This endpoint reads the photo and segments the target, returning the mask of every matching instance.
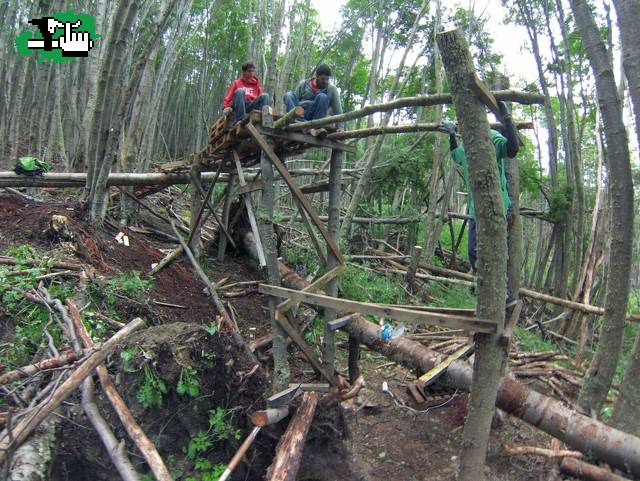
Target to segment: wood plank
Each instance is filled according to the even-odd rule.
[[[315,137],[311,135],[297,132],[284,131],[261,127],[259,132],[274,138],[312,145],[319,147],[324,147],[356,154],[356,147],[345,143],[325,138]]]
[[[464,345],[449,356],[443,361],[419,377],[419,380],[426,386],[431,384],[443,373],[444,373],[451,363],[468,354],[474,350],[475,345]]]
[[[392,307],[407,308],[418,311],[435,313],[448,314],[459,316],[470,317],[475,317],[475,309],[454,308],[444,307],[420,306],[414,305],[390,304],[382,304],[385,306]]]
[[[493,94],[484,84],[478,77],[475,71],[470,77],[469,84],[469,88],[473,91],[480,101],[486,105],[498,118],[502,118],[498,105],[496,98]]]
[[[345,264],[341,264],[328,271],[319,278],[305,287],[302,291],[307,292],[313,292],[319,290],[331,280],[342,273],[345,268]],[[286,300],[277,306],[278,310],[284,313],[298,303],[292,300]]]
[[[256,248],[260,265],[262,267],[266,267],[266,260],[255,217],[250,199],[249,194],[244,194],[242,196],[249,219],[252,232],[256,241]],[[238,174],[239,183],[241,188],[247,186],[241,162],[237,152],[234,148],[232,151]]]
[[[259,293],[290,299],[295,302],[303,302],[324,307],[333,308],[339,311],[356,312],[363,314],[379,316],[400,321],[408,321],[457,329],[464,329],[472,332],[495,333],[498,327],[496,322],[487,320],[442,314],[429,313],[402,308],[394,308],[372,303],[354,301],[318,294],[273,286],[265,284],[259,284]]]
[[[292,193],[302,204],[313,222],[319,230],[331,250],[340,264],[344,264],[344,259],[339,248],[328,231],[323,224],[315,210],[301,191],[289,173],[286,167],[280,160],[262,134],[252,124],[248,124],[247,128],[255,140],[276,168],[289,187]]]

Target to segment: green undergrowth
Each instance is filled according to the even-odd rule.
[[[66,277],[57,276],[46,278],[40,278],[52,273],[52,267],[58,261],[55,256],[49,257],[28,245],[22,245],[4,250],[3,254],[17,259],[17,266],[0,266],[0,333],[3,340],[0,344],[0,362],[8,369],[14,369],[31,363],[37,353],[44,352],[50,341],[60,349],[67,344],[59,324],[54,317],[60,315],[54,310],[26,298],[25,293],[35,294],[41,282],[47,290],[51,298],[63,301],[73,298],[77,290],[77,285]],[[82,314],[88,332],[94,340],[101,342],[109,328],[96,314],[103,313],[116,320],[120,320],[117,307],[121,299],[140,299],[152,286],[151,281],[143,278],[140,273],[133,271],[106,281],[103,285],[91,284],[89,290],[90,302]],[[27,265],[36,261],[36,265]]]

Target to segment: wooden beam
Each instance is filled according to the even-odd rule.
[[[318,229],[340,264],[344,263],[344,259],[338,246],[323,224],[315,210],[301,191],[293,179],[289,174],[286,168],[275,153],[272,148],[260,132],[252,124],[248,124],[247,128],[260,147],[274,165],[289,187],[294,197],[298,199],[304,207],[311,219]]]
[[[264,284],[259,284],[259,293],[290,299],[295,302],[303,302],[324,307],[332,308],[344,312],[355,312],[403,321],[407,321],[456,329],[464,329],[472,332],[495,333],[497,329],[497,323],[486,320],[442,314],[429,313],[403,308],[397,308],[371,303],[341,299],[329,296],[273,286]]]
[[[263,182],[260,178],[249,183],[245,183],[245,185],[240,187],[239,192],[240,195],[252,193],[251,192],[259,191],[263,189]]]
[[[321,262],[323,268],[327,268],[327,260],[324,252],[321,246],[316,234],[313,229],[311,221],[306,211],[299,201],[294,197],[293,199],[295,204],[298,209],[302,222],[306,229],[309,235],[311,241]]]
[[[312,128],[330,124],[352,120],[370,115],[377,112],[384,112],[401,108],[424,106],[432,106],[452,103],[452,98],[450,94],[438,94],[436,95],[430,95],[410,97],[402,97],[386,103],[368,105],[361,109],[348,112],[343,114],[330,116],[315,120],[293,124],[286,128],[290,131],[294,131]],[[545,98],[542,94],[510,90],[492,91],[496,99],[509,102],[515,102],[523,104],[543,104]]]
[[[341,264],[332,269],[328,271],[319,278],[314,281],[308,285],[302,290],[305,292],[312,292],[317,291],[321,289],[331,280],[342,273],[345,268],[345,264]],[[276,307],[277,309],[283,313],[292,308],[296,303],[296,302],[290,299],[291,300],[284,301]]]
[[[447,357],[446,359],[419,377],[418,380],[426,386],[431,384],[446,371],[450,364],[464,356],[466,356],[473,351],[475,346],[473,345],[466,344]]]
[[[304,109],[300,106],[296,106],[285,114],[281,118],[274,122],[273,128],[277,129],[281,129],[285,127],[289,124],[293,122],[299,117],[304,116]]]
[[[326,138],[315,137],[311,135],[297,132],[292,132],[272,129],[264,127],[260,127],[260,132],[271,137],[279,139],[292,141],[311,145],[319,147],[324,147],[332,149],[339,150],[351,153],[356,153],[356,146],[350,145],[337,141]],[[248,124],[247,128],[251,131]]]

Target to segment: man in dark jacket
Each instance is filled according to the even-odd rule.
[[[223,110],[232,109],[234,113],[236,122],[240,120],[246,115],[247,111],[256,110],[261,110],[263,106],[271,104],[269,94],[263,93],[259,78],[255,75],[256,67],[252,62],[247,62],[241,66],[242,72],[240,77],[232,82],[225,95],[223,105]]]
[[[304,108],[304,117],[298,120],[313,120],[326,117],[330,108],[332,115],[338,115],[343,113],[337,88],[329,83],[332,73],[330,68],[326,64],[321,64],[316,67],[314,74],[311,78],[304,80],[298,84],[294,91],[287,92],[284,96],[284,102],[288,111],[299,105]],[[342,128],[342,123],[337,127]]]
[[[501,116],[495,116],[505,127],[505,136],[495,130],[490,130],[490,139],[495,148],[496,158],[503,201],[504,212],[510,226],[513,221],[513,214],[510,209],[511,203],[507,187],[507,181],[504,161],[515,157],[520,149],[515,126],[512,121],[511,116],[505,103],[501,101],[498,104]],[[468,244],[468,257],[474,273],[476,270],[477,251],[476,246],[476,223],[475,208],[471,192],[468,165],[463,143],[458,143],[456,136],[456,124],[446,120],[440,125],[439,130],[449,135],[451,156],[455,163],[461,168],[467,191],[467,202],[469,219]]]

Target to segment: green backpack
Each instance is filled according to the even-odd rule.
[[[34,157],[20,157],[17,162],[14,170],[16,174],[29,176],[44,175],[49,169],[49,165],[44,161],[38,159]]]

